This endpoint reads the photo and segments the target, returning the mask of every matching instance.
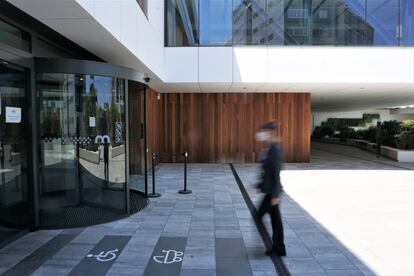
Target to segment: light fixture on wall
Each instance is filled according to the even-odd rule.
[[[159,92],[157,95],[157,100],[160,100],[161,98],[161,94]]]

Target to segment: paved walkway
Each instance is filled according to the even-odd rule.
[[[194,191],[189,196],[176,193],[182,186],[182,165],[172,164],[162,164],[157,171],[157,191],[163,194],[161,198],[153,199],[145,210],[128,218],[114,222],[85,228],[47,231],[43,230],[28,234],[0,250],[0,274],[13,275],[216,275],[276,275],[275,266],[269,258],[263,255],[264,245],[228,164],[189,164],[188,187]],[[288,255],[282,259],[292,275],[377,275],[404,276],[414,275],[414,221],[414,172],[400,167],[398,163],[387,160],[376,160],[375,155],[352,148],[332,145],[313,144],[311,164],[287,164],[282,176],[286,193],[282,205]],[[261,195],[254,190],[258,169],[256,164],[234,165],[253,202],[257,202]],[[269,221],[267,217],[265,222],[269,228]],[[408,168],[414,164],[403,164]]]

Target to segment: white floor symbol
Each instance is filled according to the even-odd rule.
[[[154,256],[153,259],[158,263],[165,264],[169,264],[173,263],[180,262],[183,260],[182,255],[183,257],[183,252],[170,249],[171,250],[162,250],[162,253],[165,253],[165,255],[158,256]]]
[[[95,257],[97,261],[104,262],[110,261],[116,258],[116,256],[117,256],[115,252],[118,252],[118,249],[113,249],[115,250],[107,251],[108,252],[103,251],[98,254],[99,255],[89,254],[87,256],[88,258]]]

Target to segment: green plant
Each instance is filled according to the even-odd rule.
[[[364,139],[365,132],[368,131],[364,129],[360,129],[356,131],[355,136],[356,139]]]
[[[401,130],[404,131],[414,131],[414,120],[408,119],[404,120],[400,123]]]
[[[397,140],[397,147],[400,149],[414,149],[414,132],[412,131],[403,131],[399,136]]]
[[[396,146],[397,138],[396,136],[401,133],[401,128],[400,123],[394,120],[390,120],[392,121],[386,121],[382,122],[381,129],[381,140],[382,144],[387,146],[394,147]]]
[[[363,140],[364,140],[376,143],[376,136],[377,128],[373,126],[371,126],[366,130],[364,131]]]
[[[354,139],[356,137],[356,133],[354,129],[353,128],[345,127],[340,130],[340,138],[343,139]]]
[[[332,127],[325,125],[316,127],[315,128],[312,135],[313,138],[319,139],[326,136],[333,136],[335,131],[334,130]]]

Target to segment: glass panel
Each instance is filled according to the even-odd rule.
[[[167,0],[167,22],[166,26],[167,30],[167,46],[193,46],[198,45],[199,38],[198,35],[198,0]]]
[[[373,28],[373,39],[374,45],[385,45],[394,46],[398,45],[398,0],[367,0],[367,21],[369,25]]]
[[[401,14],[401,21],[400,40],[400,44],[404,46],[413,46],[414,44],[414,1],[412,0],[401,0],[401,6],[400,10]]]
[[[37,79],[40,107],[40,126],[42,167],[40,191],[40,217],[42,226],[72,226],[92,224],[111,219],[126,212],[125,147],[125,125],[124,80],[113,78],[89,75],[59,74],[39,74]]]
[[[332,45],[335,43],[334,38],[334,31],[333,27],[335,18],[334,17],[334,13],[333,4],[332,0],[313,0],[311,7],[311,19],[309,28],[313,31],[310,33],[311,37],[309,37],[308,43],[312,45]]]
[[[333,26],[335,34],[335,42],[332,44],[341,45],[373,45],[373,30],[371,25],[367,24],[366,19],[365,0],[342,0],[340,1],[336,0],[333,9],[333,17],[334,19]]]
[[[285,40],[284,13],[284,0],[267,0],[266,12],[267,22],[266,26],[268,27],[266,31],[267,35],[267,40],[269,45],[283,45]]]
[[[285,32],[285,44],[292,45],[302,45],[307,44],[307,39],[310,35],[309,34],[308,23],[310,16],[310,9],[308,1],[298,0],[294,0],[290,1],[284,1],[284,6],[285,16],[284,20]]]
[[[232,4],[232,0],[211,0],[207,1],[200,1],[200,45],[212,45],[217,46],[232,45],[232,17],[233,11]]]
[[[265,23],[266,23],[266,0],[233,0],[233,44],[248,45],[266,45],[267,43]]]
[[[125,211],[126,171],[125,165],[126,161],[125,146],[125,114],[124,91],[124,81],[116,78],[88,75],[76,75],[80,78],[78,80],[83,90],[79,90],[80,94],[79,127],[79,138],[82,141],[79,143],[80,181],[80,186],[83,192],[82,197],[83,202],[105,208],[107,211],[117,213],[121,210]]]
[[[0,42],[4,43],[22,50],[29,52],[31,51],[30,34],[11,25],[1,20],[0,21]]]
[[[145,130],[144,126],[145,124],[144,103],[145,91],[145,85],[133,81],[129,81],[128,84],[129,118],[129,179],[129,188],[136,190],[146,194],[145,173],[145,142],[144,144]]]
[[[37,86],[39,90],[40,102],[40,142],[42,163],[41,182],[39,193],[40,195],[40,214],[41,224],[48,225],[54,225],[53,220],[55,216],[63,215],[64,207],[71,206],[79,203],[77,179],[77,172],[75,156],[75,145],[73,140],[76,136],[77,123],[76,118],[75,87],[75,76],[72,74],[40,74],[38,78]]]
[[[29,209],[27,168],[27,143],[25,129],[26,106],[25,103],[25,77],[24,72],[16,68],[9,66],[0,65],[0,243],[10,238],[25,228],[29,227]]]

